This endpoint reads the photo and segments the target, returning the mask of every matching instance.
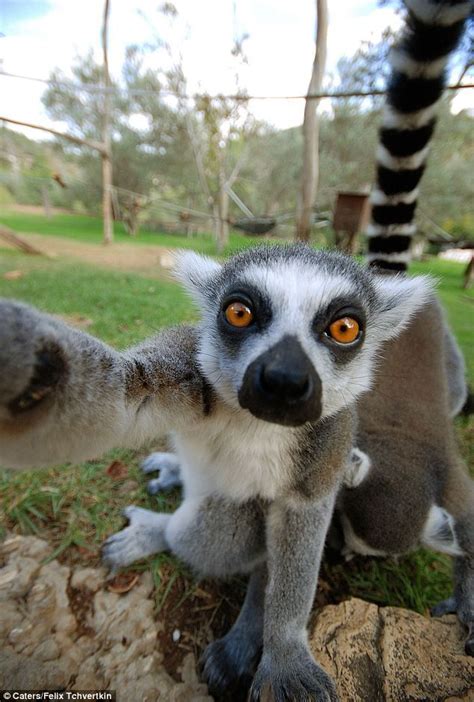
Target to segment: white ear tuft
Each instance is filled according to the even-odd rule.
[[[428,276],[421,276],[410,278],[402,276],[380,275],[373,280],[379,305],[379,309],[377,313],[376,324],[382,335],[384,340],[397,336],[408,323],[412,316],[433,297],[435,281]]]
[[[192,297],[201,300],[212,295],[212,279],[221,271],[221,265],[209,257],[203,256],[192,251],[180,250],[175,255],[175,262],[173,274],[176,279],[182,284]]]

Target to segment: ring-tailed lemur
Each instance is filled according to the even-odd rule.
[[[453,597],[434,608],[434,613],[456,612],[468,631],[465,647],[468,654],[474,655],[474,483],[468,476],[456,449],[451,418],[461,410],[467,395],[463,358],[450,332],[438,303],[433,302],[414,317],[409,326],[394,342],[382,350],[385,359],[376,377],[374,389],[359,402],[357,446],[364,452],[353,456],[352,489],[343,488],[338,501],[347,547],[356,552],[376,555],[404,553],[422,544],[455,556],[455,585]],[[409,11],[408,25],[391,54],[392,73],[381,132],[381,142],[378,153],[377,185],[372,197],[372,223],[369,229],[368,261],[382,271],[404,271],[410,259],[410,244],[415,231],[414,216],[419,182],[424,170],[436,118],[436,109],[443,90],[449,56],[462,34],[464,21],[472,5],[468,2],[449,2],[430,0],[406,0]]]
[[[372,221],[368,229],[368,262],[385,270],[405,271],[411,257],[410,249],[416,230],[414,216],[418,195],[418,187],[426,166],[430,143],[435,127],[438,107],[446,82],[448,61],[463,35],[466,21],[474,7],[472,0],[404,0],[408,12],[404,29],[399,40],[389,54],[391,69],[377,155],[377,169],[376,186],[371,194],[372,210]]]
[[[0,464],[6,466],[44,465],[93,457],[113,446],[134,446],[165,432],[172,432],[184,485],[184,501],[174,514],[160,514],[130,506],[126,511],[130,526],[107,540],[103,552],[105,562],[114,569],[161,550],[170,550],[201,574],[216,577],[245,572],[250,574],[249,589],[241,614],[229,634],[206,649],[204,672],[213,691],[252,681],[251,698],[258,701],[269,686],[277,699],[337,699],[333,682],[310,655],[305,628],[315,592],[320,559],[333,508],[354,439],[356,400],[370,385],[379,347],[402,330],[411,316],[431,299],[431,287],[428,279],[384,279],[344,255],[295,246],[265,246],[240,254],[222,266],[190,252],[180,257],[179,275],[200,306],[203,321],[197,328],[185,327],[168,330],[139,346],[120,354],[97,340],[23,304],[3,300],[0,305]],[[168,473],[177,467],[171,460]]]
[[[388,476],[408,458],[428,467],[431,506],[446,494],[452,499],[441,508],[451,540],[464,516],[456,511],[469,487],[464,473],[451,470],[457,453],[448,438],[436,439],[425,405],[434,398],[438,420],[446,416],[447,391],[443,374],[445,326],[425,280],[391,279],[364,270],[345,257],[301,247],[263,248],[239,256],[223,266],[188,253],[181,259],[181,276],[201,306],[204,320],[199,327],[170,330],[136,348],[120,354],[96,340],[26,306],[6,301],[0,303],[0,463],[7,465],[36,465],[91,457],[115,445],[135,445],[162,432],[173,431],[185,488],[183,503],[174,515],[158,514],[132,507],[126,511],[131,524],[105,543],[104,558],[114,568],[163,549],[171,549],[201,573],[226,576],[234,572],[249,571],[250,581],[242,612],[229,634],[206,649],[204,671],[212,688],[223,689],[239,681],[252,684],[251,699],[258,700],[270,686],[276,699],[336,699],[334,684],[312,658],[307,647],[305,627],[315,588],[320,557],[337,491],[346,474],[353,443],[355,401],[371,385],[375,358],[387,340],[402,332],[401,342],[387,348],[377,376],[381,426],[391,430]],[[419,373],[418,384],[401,383],[405,396],[387,411],[381,379],[393,384],[393,374],[410,365]],[[404,413],[409,397],[422,404],[420,430],[431,429],[424,444],[406,441],[406,426],[418,412]],[[470,584],[464,573],[459,580],[458,615],[470,623]],[[176,481],[178,461],[160,456],[160,482],[169,485]],[[366,454],[352,454],[362,463],[368,452],[373,464],[357,491],[376,474],[378,455],[363,444],[363,429],[357,439]],[[348,523],[356,526],[346,489],[341,505]],[[471,543],[458,537],[458,548],[472,555]],[[369,435],[372,409],[361,415]],[[407,331],[401,331],[418,309],[421,313]],[[430,396],[421,379],[433,384]],[[157,467],[156,461],[149,461],[144,469]],[[424,349],[431,363],[419,356]]]

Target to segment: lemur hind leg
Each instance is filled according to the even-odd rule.
[[[146,474],[159,471],[159,477],[149,481],[147,485],[147,490],[151,495],[155,495],[160,492],[167,492],[176,487],[180,487],[182,484],[180,472],[180,463],[178,458],[175,454],[166,452],[154,452],[141,462],[141,470]]]
[[[229,690],[232,694],[232,699],[236,699],[241,696],[245,699],[248,692],[260,658],[263,645],[264,606],[265,590],[267,579],[267,569],[265,564],[260,564],[251,574],[244,603],[236,621],[228,633],[223,637],[211,643],[205,650],[201,661],[204,678],[208,685],[210,692],[219,698],[225,692]]]
[[[454,528],[456,543],[459,549],[454,561],[454,592],[452,596],[435,606],[432,610],[432,616],[439,616],[449,613],[456,613],[460,621],[467,629],[467,636],[465,642],[465,651],[467,655],[474,656],[474,506],[471,511],[454,521]]]

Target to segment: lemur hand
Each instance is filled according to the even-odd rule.
[[[0,300],[0,466],[10,468],[39,467],[80,460],[98,456],[121,441],[131,425],[134,407],[127,413],[124,364],[119,354],[98,340],[26,305],[15,301]]]
[[[32,410],[45,400],[58,385],[67,373],[67,366],[58,331],[54,319],[38,312],[32,308],[18,302],[0,299],[0,419],[4,420]]]

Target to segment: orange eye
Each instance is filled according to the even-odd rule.
[[[354,319],[350,317],[343,317],[333,322],[329,327],[328,332],[330,337],[335,341],[341,344],[348,344],[353,342],[358,338],[360,330],[359,323]]]
[[[225,310],[225,316],[228,323],[235,327],[241,328],[248,327],[253,320],[254,315],[248,306],[241,302],[235,301],[228,305]]]

